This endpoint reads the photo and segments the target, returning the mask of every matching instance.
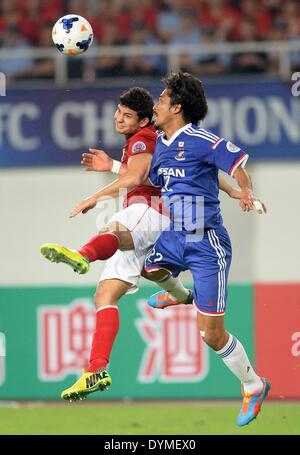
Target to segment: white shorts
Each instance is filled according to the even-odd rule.
[[[111,219],[108,224],[113,221],[117,221],[126,227],[131,233],[135,249],[124,251],[119,250],[110,258],[106,262],[105,268],[100,277],[100,281],[111,279],[119,279],[133,285],[127,293],[132,293],[138,291],[138,285],[146,254],[151,246],[155,243],[162,231],[168,227],[170,223],[170,219],[147,205],[142,203],[137,203],[129,206],[115,214]]]

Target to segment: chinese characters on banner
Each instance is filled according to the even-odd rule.
[[[135,321],[136,327],[141,338],[145,344],[144,350],[138,370],[138,381],[142,383],[159,381],[164,382],[192,382],[201,380],[206,376],[208,369],[208,361],[207,348],[201,340],[195,318],[195,310],[190,306],[181,306],[164,311],[156,310],[148,306],[144,300],[136,302],[141,316]],[[42,307],[39,312],[40,340],[40,377],[45,380],[58,380],[70,374],[80,374],[82,368],[88,361],[95,321],[95,310],[89,299],[76,299],[71,305],[56,307]]]

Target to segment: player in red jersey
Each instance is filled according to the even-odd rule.
[[[106,260],[106,266],[100,278],[95,295],[96,317],[96,328],[94,332],[89,365],[86,371],[73,386],[62,392],[61,398],[71,400],[85,398],[87,394],[99,390],[104,390],[111,385],[111,378],[106,370],[113,345],[119,329],[118,301],[123,295],[136,291],[143,266],[145,256],[160,234],[169,224],[169,218],[162,211],[159,201],[160,189],[144,184],[147,179],[156,142],[156,135],[151,122],[152,118],[153,100],[150,94],[141,88],[133,88],[122,94],[115,115],[115,127],[117,132],[125,136],[126,142],[123,151],[122,162],[113,161],[102,151],[92,150],[92,153],[83,154],[82,164],[86,165],[88,170],[105,171],[110,170],[121,177],[88,199],[82,201],[69,215],[74,218],[80,212],[85,213],[96,205],[101,196],[118,197],[120,188],[136,187],[128,193],[125,202],[125,208],[114,215],[105,227],[78,251],[54,244],[44,244],[41,248],[41,253],[48,259],[54,262],[63,262],[69,264],[78,274],[86,273],[89,269],[89,263],[98,260]],[[179,279],[166,283],[162,287],[169,290],[178,300],[186,301],[192,295],[182,285]],[[220,181],[220,187],[232,197],[239,199],[239,191],[233,189],[224,181]]]
[[[89,268],[89,263],[98,260],[107,260],[95,294],[96,318],[96,327],[93,337],[89,366],[87,370],[73,386],[62,392],[61,398],[73,400],[85,397],[88,393],[107,388],[111,383],[111,378],[106,370],[113,344],[119,329],[118,301],[125,293],[136,292],[146,253],[156,240],[163,229],[169,225],[169,217],[160,213],[160,189],[143,184],[147,179],[156,142],[156,134],[152,124],[153,106],[153,98],[145,89],[136,87],[121,94],[115,116],[115,127],[117,132],[124,135],[126,139],[122,160],[126,172],[121,171],[121,163],[116,162],[113,171],[121,175],[118,179],[101,191],[102,196],[118,196],[121,188],[132,188],[125,199],[125,207],[113,216],[107,225],[78,251],[53,244],[44,244],[41,248],[41,253],[48,259],[54,262],[64,262],[71,266],[78,273],[86,273]],[[97,193],[88,199],[91,206],[78,210],[84,213],[96,205],[99,199]],[[158,202],[151,205],[151,197]],[[69,216],[75,216],[76,209]],[[85,205],[85,200],[79,206]]]

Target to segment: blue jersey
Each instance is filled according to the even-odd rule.
[[[180,224],[188,212],[186,226],[201,228],[216,228],[222,224],[222,219],[220,211],[218,175],[219,168],[233,177],[235,169],[240,165],[244,166],[248,158],[247,154],[234,144],[204,128],[190,123],[179,130],[167,141],[162,132],[158,137],[150,171],[149,179],[153,186],[161,187],[163,196],[170,207],[171,219],[173,224]],[[178,205],[179,198],[183,205]]]

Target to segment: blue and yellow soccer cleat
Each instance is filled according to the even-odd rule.
[[[170,306],[173,306],[181,304],[188,305],[193,303],[193,295],[192,291],[189,291],[189,294],[186,301],[179,301],[173,300],[173,299],[170,293],[164,290],[162,290],[150,296],[147,302],[148,305],[154,308],[163,309]]]
[[[85,373],[83,369],[82,375],[75,384],[61,393],[61,399],[65,400],[74,401],[81,400],[86,398],[88,394],[98,391],[103,391],[108,389],[112,383],[112,379],[106,370],[99,372],[86,372]]]
[[[247,393],[242,389],[243,400],[243,404],[240,412],[236,422],[238,426],[243,426],[248,424],[257,417],[261,409],[262,404],[268,393],[271,387],[269,382],[266,378],[261,378],[263,383],[263,388],[261,391],[257,391],[253,393]]]
[[[89,270],[89,263],[87,259],[78,252],[74,250],[55,244],[45,243],[40,248],[41,253],[44,257],[52,262],[61,263],[59,262],[65,263],[71,266],[74,271],[80,274],[86,274]]]

